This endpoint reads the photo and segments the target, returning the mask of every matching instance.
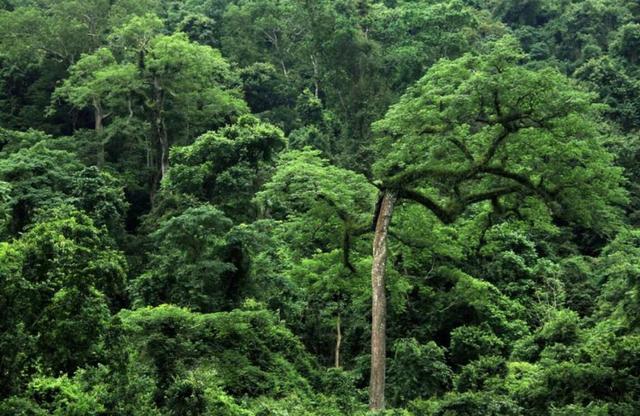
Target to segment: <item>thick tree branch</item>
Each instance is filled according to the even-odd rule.
[[[474,156],[472,154],[464,143],[460,140],[454,137],[452,138],[448,138],[448,140],[452,143],[462,152],[466,159],[470,161],[470,162],[474,162],[475,160]]]
[[[505,142],[507,138],[514,130],[510,128],[506,128],[503,124],[503,131],[493,140],[491,144],[482,158],[481,162],[478,164],[481,166],[485,165],[491,161],[497,152],[500,146]]]
[[[401,243],[409,247],[419,249],[428,249],[432,248],[432,244],[428,242],[424,242],[412,240],[400,234],[390,230],[389,235],[397,240]]]
[[[499,188],[484,192],[469,195],[462,198],[462,202],[463,206],[466,206],[480,202],[488,200],[494,200],[500,197],[517,192],[522,188],[518,186]]]
[[[342,256],[343,264],[351,273],[355,273],[357,271],[353,265],[350,260],[351,244],[351,235],[349,227],[347,223],[345,223],[343,234],[342,249]]]
[[[441,206],[430,198],[416,191],[408,189],[403,189],[399,191],[398,196],[401,198],[411,200],[418,203],[422,205],[428,209],[438,217],[443,223],[448,224],[452,223],[455,219],[455,215],[445,208]]]
[[[388,186],[404,186],[409,185],[426,177],[435,177],[451,179],[451,178],[462,177],[466,176],[471,170],[470,168],[460,170],[440,168],[424,167],[419,167],[417,168],[409,169],[392,176],[384,182]]]
[[[509,187],[502,187],[486,191],[463,196],[457,199],[447,208],[440,205],[432,199],[425,195],[415,190],[403,189],[398,192],[399,198],[410,200],[420,204],[431,211],[437,218],[445,224],[452,224],[467,206],[477,203],[490,200],[495,201],[500,197],[518,192],[523,188],[520,186],[511,186]]]
[[[357,272],[350,260],[350,255],[352,240],[352,238],[366,233],[372,231],[369,226],[354,226],[352,223],[352,218],[348,211],[338,206],[332,199],[321,193],[318,194],[318,199],[323,200],[335,210],[336,214],[343,223],[342,254],[343,265],[353,273]]]
[[[479,172],[490,174],[496,176],[503,178],[512,180],[529,189],[546,197],[551,197],[551,192],[533,183],[533,181],[525,175],[524,175],[509,171],[501,167],[495,166],[483,166],[479,168]]]
[[[498,117],[502,117],[502,110],[500,102],[499,93],[497,89],[496,88],[493,92],[493,99],[494,109]]]

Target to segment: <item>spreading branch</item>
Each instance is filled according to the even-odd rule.
[[[408,189],[403,189],[398,192],[398,196],[401,198],[411,200],[422,205],[428,209],[445,224],[451,224],[455,219],[455,215],[448,209],[440,205],[432,199],[425,195],[417,191]]]
[[[462,202],[463,206],[468,206],[477,203],[489,200],[493,201],[502,196],[508,195],[519,191],[522,187],[516,186],[509,187],[499,188],[479,193],[468,195],[462,198]]]

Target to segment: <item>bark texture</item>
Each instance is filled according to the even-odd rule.
[[[375,233],[373,243],[373,256],[371,277],[372,289],[372,315],[371,352],[370,397],[369,405],[370,409],[375,411],[385,409],[385,370],[386,348],[386,304],[385,281],[385,270],[388,253],[387,248],[387,238],[392,215],[397,197],[396,193],[391,191],[385,191],[381,201],[378,215],[376,220]]]

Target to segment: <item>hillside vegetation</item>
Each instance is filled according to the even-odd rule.
[[[0,416],[269,416],[346,415],[447,416],[638,416],[640,397],[640,2],[627,0],[0,0]]]

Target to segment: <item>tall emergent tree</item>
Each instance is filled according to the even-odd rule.
[[[105,123],[107,119],[117,113],[118,109],[128,109],[128,117],[133,116],[132,101],[136,94],[140,94],[142,86],[136,66],[132,64],[118,64],[112,52],[106,48],[102,48],[91,54],[85,54],[73,65],[69,69],[69,76],[54,92],[52,96],[54,102],[59,99],[69,102],[75,109],[91,108],[93,113],[95,134],[98,141],[97,165],[102,166],[105,161],[105,146],[108,142],[109,135],[105,133]]]
[[[64,99],[77,109],[91,108],[94,115],[94,125],[99,144],[98,164],[103,164],[105,157],[104,145],[108,142],[106,118],[130,120],[134,117],[146,121],[151,128],[151,139],[148,154],[148,164],[156,170],[155,187],[166,173],[169,163],[169,147],[174,144],[189,144],[194,138],[208,130],[220,127],[246,112],[247,108],[238,91],[236,76],[228,63],[219,52],[211,47],[190,42],[185,34],[159,35],[162,22],[156,17],[150,15],[142,17],[135,17],[112,33],[112,49],[102,48],[89,55],[85,55],[69,69],[70,75],[54,93],[54,98]],[[116,129],[121,125],[114,123]]]
[[[377,146],[380,156],[375,168],[382,192],[378,209],[373,247],[370,409],[384,409],[386,344],[385,266],[387,255],[386,242],[393,212],[399,201],[421,204],[445,224],[453,223],[475,204],[490,204],[496,211],[517,210],[527,205],[536,204],[543,206],[541,215],[546,215],[605,234],[616,221],[617,210],[611,206],[625,203],[626,196],[621,187],[622,173],[604,146],[605,135],[599,125],[599,107],[594,102],[594,96],[580,89],[570,80],[551,68],[534,70],[521,65],[526,58],[513,38],[505,37],[491,45],[489,53],[475,55],[469,54],[455,60],[444,60],[433,66],[374,127],[379,137]]]

